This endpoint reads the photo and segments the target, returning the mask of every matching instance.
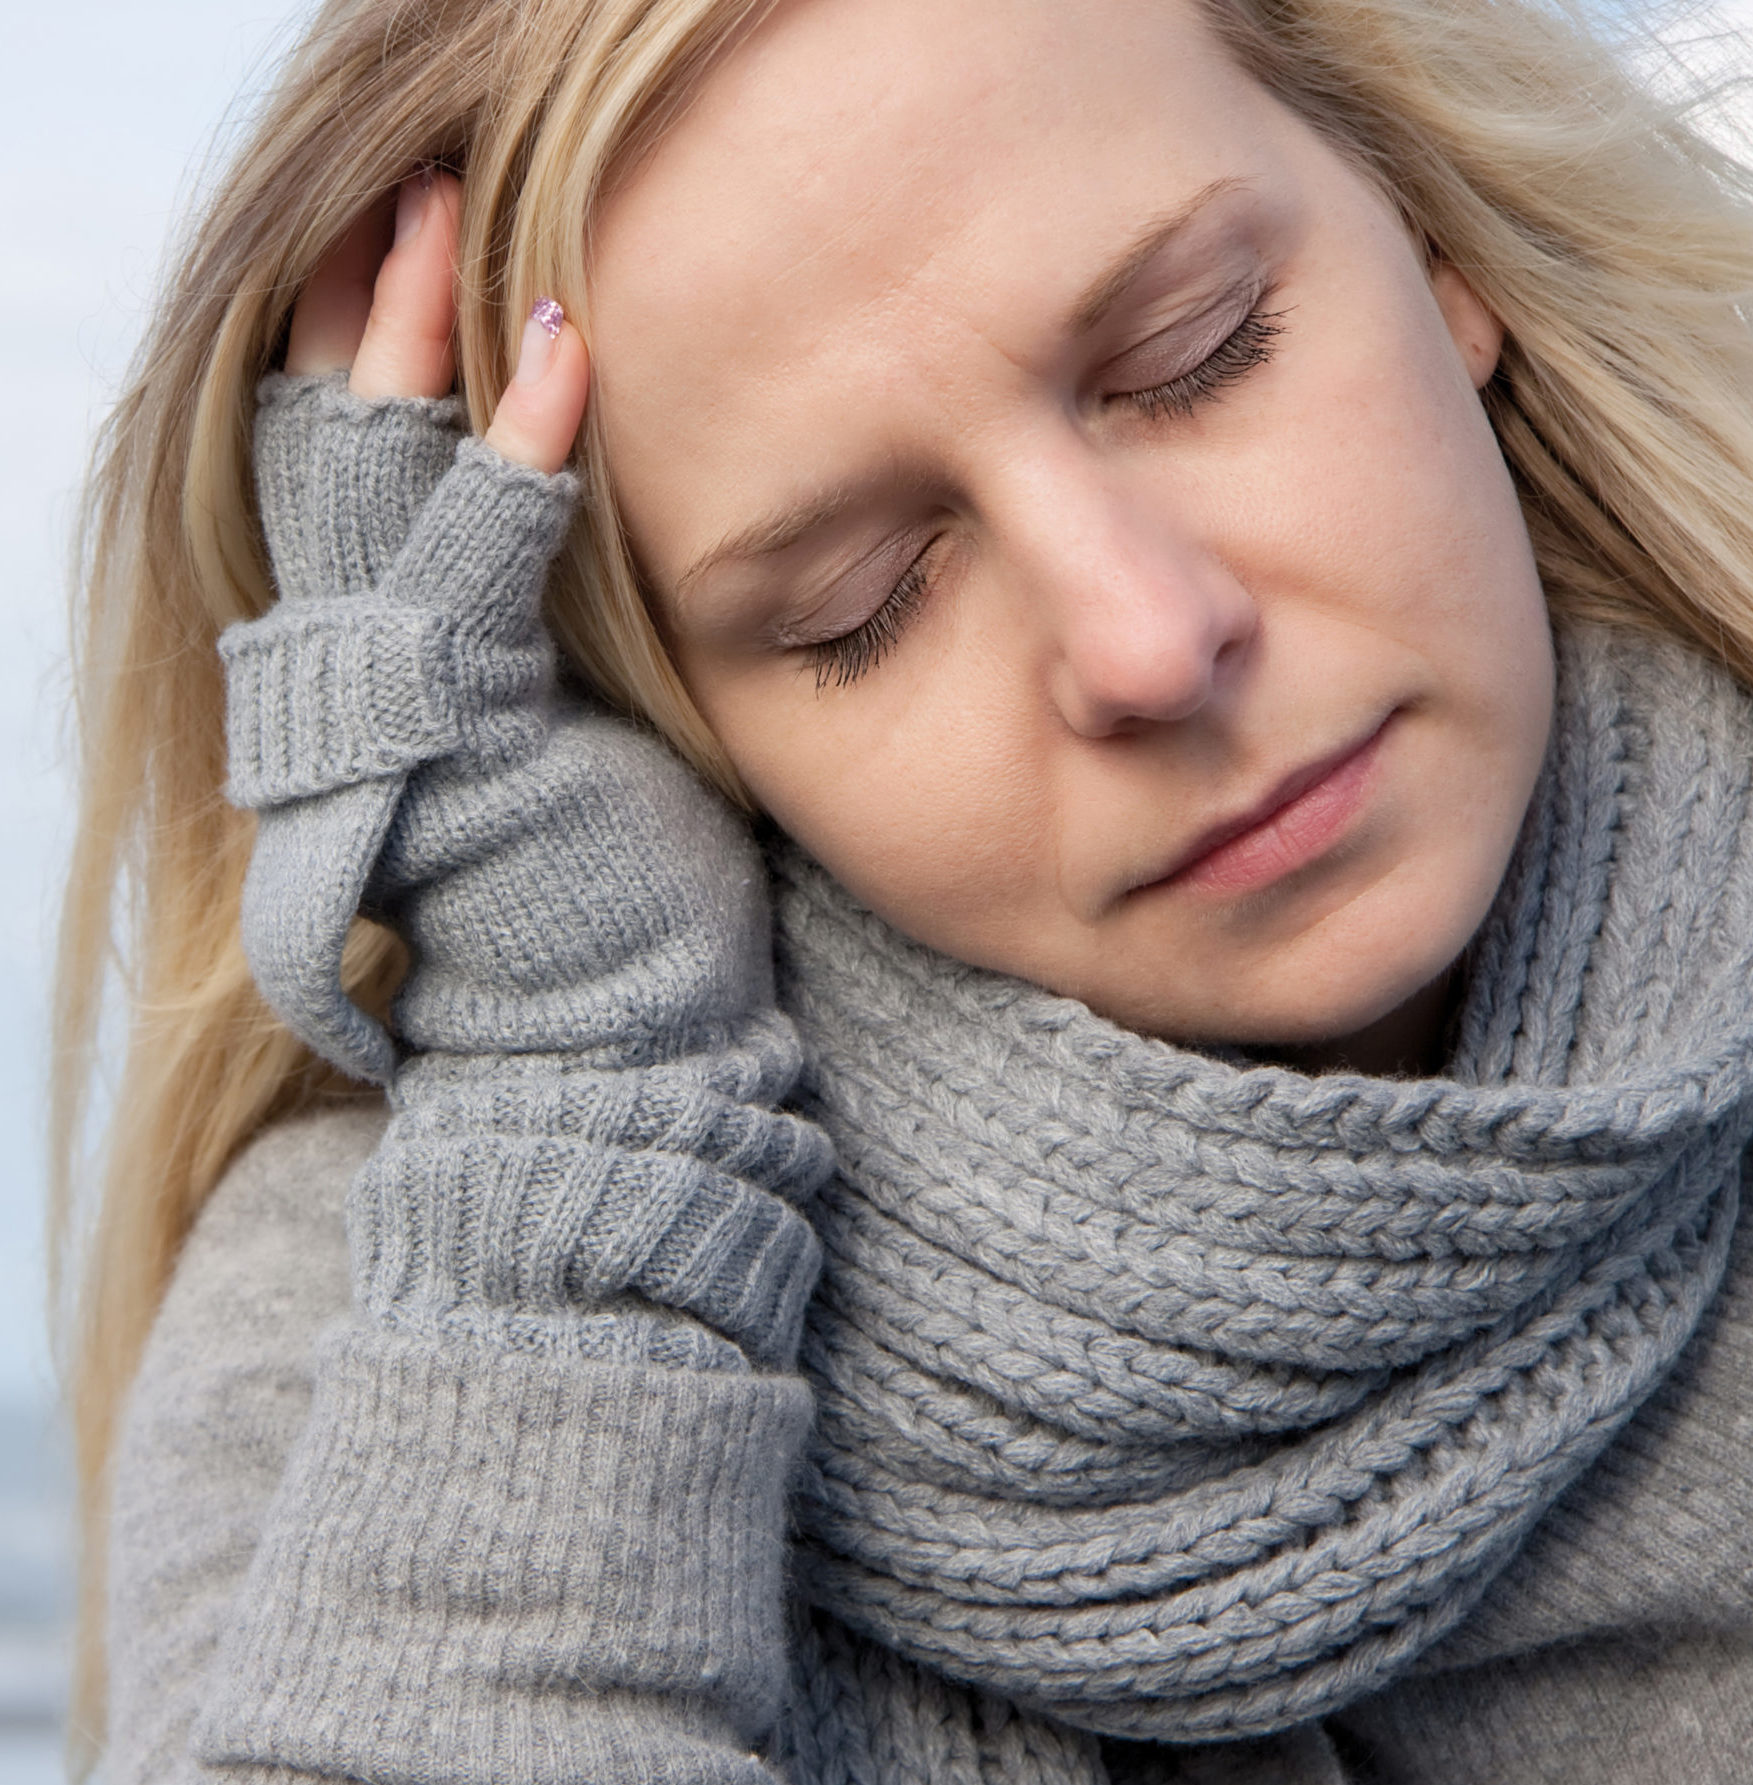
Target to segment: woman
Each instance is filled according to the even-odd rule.
[[[1561,21],[1501,10],[1163,4],[474,4],[331,10],[198,240],[100,474],[92,663],[105,691],[80,887],[106,887],[129,823],[143,826],[140,1022],[86,1303],[84,1411],[93,1502],[112,1473],[112,1775],[892,1780],[1735,1778],[1753,1715],[1738,1435],[1747,1428],[1736,1191],[1753,1120],[1748,823],[1747,218],[1725,165]],[[651,718],[701,774],[769,823],[771,884],[731,808],[607,700]],[[537,598],[593,691],[556,685]],[[348,1077],[386,1084],[393,1113],[332,1095]],[[75,963],[98,927],[94,890],[69,921]]]

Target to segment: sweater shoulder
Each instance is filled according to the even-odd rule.
[[[203,1683],[260,1536],[264,1515],[310,1407],[316,1335],[350,1307],[349,1275],[343,1210],[349,1183],[375,1147],[388,1116],[380,1100],[326,1103],[263,1130],[240,1151],[209,1198],[182,1249],[123,1409],[114,1456],[109,1553],[110,1742],[105,1774],[117,1785],[183,1777],[189,1732],[203,1699]]]
[[[349,1298],[344,1206],[349,1185],[376,1146],[389,1116],[380,1098],[327,1102],[263,1129],[240,1150],[205,1203],[185,1241],[150,1335],[129,1401],[127,1428],[136,1428],[163,1391],[181,1398],[193,1375],[229,1375],[277,1362],[292,1369],[305,1364],[317,1329],[347,1311]]]
[[[350,1300],[344,1205],[349,1185],[378,1142],[388,1117],[380,1099],[326,1103],[263,1129],[238,1153],[205,1204],[184,1243],[130,1389],[118,1438],[118,1512],[133,1488],[187,1451],[191,1421],[249,1411],[255,1424],[277,1405],[283,1423],[301,1418],[308,1398],[311,1350],[318,1330],[348,1311]],[[228,1419],[221,1429],[202,1423],[199,1433],[208,1448],[238,1424]]]
[[[330,1100],[258,1131],[236,1155],[202,1209],[182,1249],[161,1318],[177,1322],[194,1314],[197,1305],[215,1301],[235,1309],[246,1293],[273,1284],[290,1286],[308,1275],[328,1277],[337,1261],[345,1268],[345,1239],[341,1222],[348,1187],[381,1138],[389,1114],[381,1097]]]

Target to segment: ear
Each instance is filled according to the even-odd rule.
[[[1484,305],[1464,277],[1448,261],[1433,260],[1430,275],[1431,288],[1457,350],[1476,390],[1483,387],[1497,369],[1504,333],[1502,325]]]

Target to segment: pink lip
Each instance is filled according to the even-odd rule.
[[[1364,801],[1392,714],[1363,739],[1287,775],[1269,795],[1245,813],[1210,827],[1150,885],[1235,893],[1258,889],[1297,870],[1327,851],[1350,824]]]

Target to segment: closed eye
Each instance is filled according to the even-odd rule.
[[[1200,364],[1168,381],[1136,391],[1111,393],[1109,401],[1127,403],[1148,415],[1190,418],[1199,406],[1271,359],[1275,340],[1284,332],[1283,319],[1288,312],[1266,312],[1256,307]]]
[[[922,601],[928,583],[924,562],[929,546],[905,570],[877,610],[857,628],[838,637],[811,644],[807,657],[814,665],[817,691],[829,685],[845,687],[873,668],[888,653]]]

